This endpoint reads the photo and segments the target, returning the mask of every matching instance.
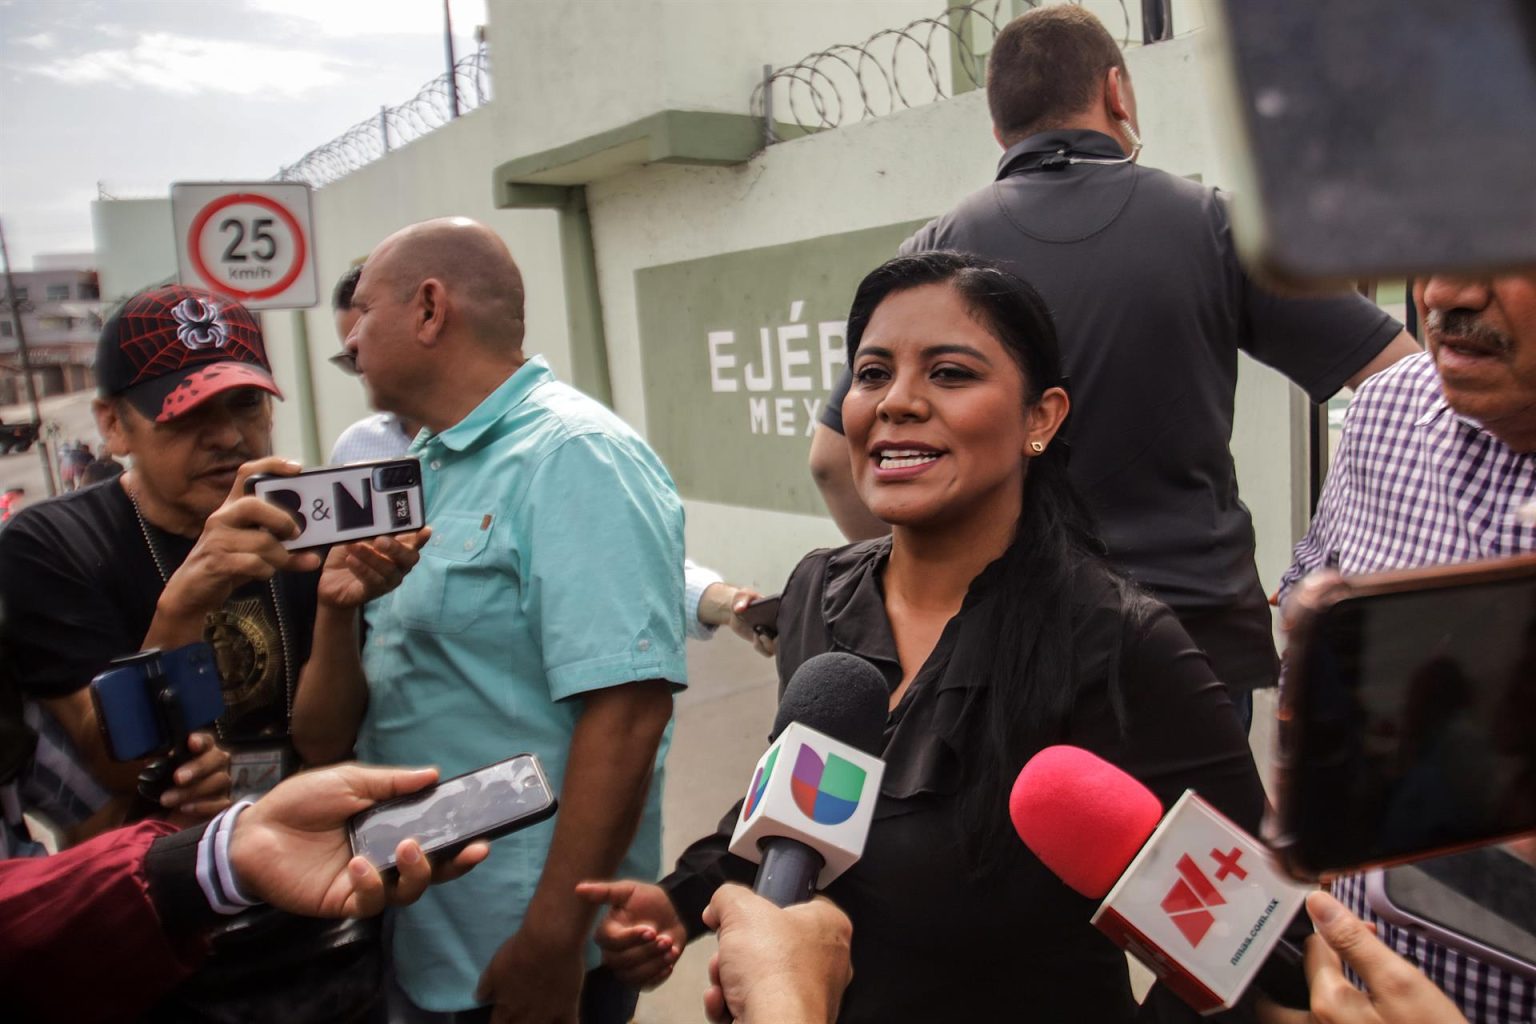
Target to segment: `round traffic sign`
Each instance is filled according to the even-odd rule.
[[[308,255],[303,229],[296,218],[284,205],[267,196],[255,193],[233,193],[220,197],[200,210],[193,220],[187,236],[187,247],[193,268],[211,288],[240,300],[260,300],[280,294],[296,281],[303,269]]]

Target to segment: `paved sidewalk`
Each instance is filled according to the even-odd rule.
[[[773,661],[760,655],[729,631],[722,630],[709,642],[689,641],[689,688],[678,698],[676,727],[668,762],[663,811],[663,864],[666,871],[689,843],[713,830],[721,817],[744,792],[757,760],[765,749],[776,706],[777,676]],[[690,944],[666,985],[642,996],[635,1018],[637,1024],[693,1024],[706,1021],[702,1009],[702,994],[707,985],[707,963],[716,945],[711,937]]]

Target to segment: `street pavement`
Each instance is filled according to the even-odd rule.
[[[57,424],[59,441],[83,441],[91,446],[93,452],[100,452],[100,439],[90,407],[95,390],[88,390],[42,399],[39,404],[45,431],[50,424]],[[28,451],[0,456],[0,491],[20,486],[26,490],[25,499],[16,504],[17,510],[48,496],[39,444],[34,444]],[[6,423],[31,421],[30,406],[24,404],[0,406],[0,420]]]

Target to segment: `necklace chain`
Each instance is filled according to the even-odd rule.
[[[285,709],[284,726],[285,732],[291,720],[295,685],[291,647],[279,592],[278,578],[276,574],[268,580],[274,616],[280,643],[285,684]],[[127,496],[133,509],[142,536],[162,583],[162,587],[169,583],[170,574],[133,490],[124,485],[124,492]],[[225,739],[222,722],[215,721],[216,734],[221,741]]]

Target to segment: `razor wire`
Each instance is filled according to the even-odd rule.
[[[460,114],[476,108],[491,100],[491,88],[487,50],[483,48],[457,61],[451,73],[446,72],[424,85],[413,98],[398,106],[382,108],[378,114],[359,122],[335,138],[307,152],[292,164],[281,168],[272,180],[301,182],[320,188],[383,157],[393,149],[415,140],[448,123],[454,116],[454,92]]]
[[[793,64],[768,70],[751,95],[750,107],[753,117],[776,122],[769,126],[769,141],[777,141],[776,124],[787,123],[810,133],[921,106],[984,85],[986,57],[1000,29],[1017,14],[1017,0],[979,0],[950,7],[941,15],[917,19],[901,27],[881,30],[858,44],[838,44],[811,54]],[[1119,0],[1123,23],[1118,39],[1122,49],[1133,45],[1132,20],[1125,0]],[[1040,0],[1029,0],[1022,6],[1037,7]]]

